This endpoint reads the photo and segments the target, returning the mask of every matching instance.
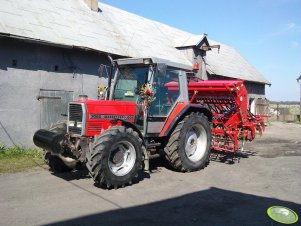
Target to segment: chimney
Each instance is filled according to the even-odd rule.
[[[96,12],[98,12],[98,0],[84,0],[88,7],[92,10]]]

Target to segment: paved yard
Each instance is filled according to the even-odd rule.
[[[273,123],[267,130],[263,137],[246,146],[246,151],[250,156],[233,163],[229,162],[223,163],[216,161],[211,161],[210,165],[202,171],[191,173],[178,173],[168,170],[163,162],[153,161],[154,171],[150,174],[144,174],[139,183],[117,190],[104,190],[94,187],[91,179],[83,172],[77,172],[66,174],[52,175],[47,169],[39,168],[30,172],[0,175],[0,225],[159,225],[279,225],[267,218],[266,209],[272,205],[282,205],[293,208],[301,217],[301,125],[277,123]]]

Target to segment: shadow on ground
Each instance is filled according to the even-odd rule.
[[[73,183],[73,181],[86,179],[90,179],[91,180],[91,184],[93,184],[93,180],[89,174],[88,170],[86,169],[82,169],[80,170],[76,170],[69,172],[52,172],[52,176],[53,175],[68,182],[74,186],[79,188],[83,190],[87,190]],[[132,185],[134,185],[144,180],[145,179],[149,179],[151,174],[145,171],[141,171],[138,173],[138,177],[133,178],[131,186]],[[108,189],[109,190],[114,189],[114,187],[107,188],[106,186],[101,186],[95,183],[94,182],[94,186],[104,189]],[[129,186],[129,184],[125,185],[128,186]]]
[[[251,156],[256,156],[258,152],[250,150],[245,150],[243,151],[239,151],[235,153],[224,153],[216,151],[212,151],[210,157],[210,161],[211,161],[228,164],[232,165],[233,164],[238,163],[244,158],[248,158]]]
[[[286,206],[294,210],[299,214],[301,213],[301,205],[296,203],[278,200],[278,199],[262,197],[248,194],[224,190],[214,187],[207,190],[197,192],[175,198],[138,206],[127,208],[122,208],[115,210],[96,214],[54,223],[48,224],[52,226],[65,225],[104,225],[108,226],[113,225],[124,225],[128,226],[147,225],[170,225],[174,226],[179,225],[235,225],[239,226],[248,225],[269,226],[274,225],[282,225],[268,218],[266,212],[267,208],[274,205]]]
[[[81,170],[77,170],[70,172],[51,172],[51,174],[64,180],[68,181],[79,180],[84,179],[91,178],[89,174],[87,169],[83,169]]]
[[[156,173],[160,173],[162,168],[168,169],[169,170],[174,171],[166,159],[162,156],[158,158],[150,160],[149,172],[147,171],[140,171],[137,178],[134,178],[132,182],[133,184],[137,184],[145,179],[150,179],[152,174]],[[242,155],[224,155],[220,153],[212,153],[209,161],[213,161],[228,164],[232,164],[239,163],[241,158],[249,158],[249,156],[253,156],[257,154],[255,153],[250,151],[248,152],[244,152],[244,154]],[[85,168],[81,168],[80,170],[76,170],[69,172],[51,172],[52,174],[53,175],[66,181],[71,182],[75,180],[90,179],[92,180],[87,169]]]
[[[133,184],[137,183],[145,179],[149,179],[151,174],[154,173],[160,172],[162,167],[167,169],[172,170],[169,165],[167,161],[162,157],[156,159],[150,160],[150,173],[146,172],[139,172],[138,177],[133,180]],[[87,169],[85,168],[81,168],[80,170],[76,170],[69,172],[56,172],[50,171],[52,175],[53,175],[67,181],[79,180],[84,179],[91,178]]]

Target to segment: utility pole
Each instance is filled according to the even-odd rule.
[[[299,119],[300,123],[301,121],[301,74],[298,79],[297,77],[297,82],[299,83],[300,87],[300,106]]]

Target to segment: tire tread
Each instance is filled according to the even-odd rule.
[[[172,168],[177,171],[183,172],[187,172],[199,170],[205,168],[208,164],[209,162],[210,150],[204,162],[196,169],[188,169],[190,168],[184,166],[181,158],[179,154],[181,150],[179,150],[180,146],[181,131],[183,130],[183,126],[192,118],[197,118],[200,120],[204,120],[208,121],[207,117],[203,114],[197,113],[198,112],[193,112],[190,114],[185,116],[185,118],[181,121],[178,124],[170,136],[169,140],[167,144],[164,149],[165,155],[165,157],[169,163]]]
[[[125,133],[133,137],[138,140],[139,143],[142,147],[142,151],[144,146],[142,140],[139,136],[138,133],[131,128],[127,128],[123,126],[115,126],[117,127],[112,127],[105,131],[99,136],[96,139],[93,144],[90,145],[90,150],[87,154],[87,160],[86,165],[89,171],[90,176],[92,177],[96,185],[109,188],[112,187],[116,188],[120,187],[124,187],[125,185],[130,184],[131,180],[135,177],[138,172],[133,172],[133,176],[128,180],[116,182],[116,181],[106,175],[105,168],[102,163],[103,158],[105,157],[104,154],[107,150],[106,149],[112,146],[112,141],[114,137],[120,134]],[[138,167],[136,166],[136,162],[134,167],[137,167],[137,170],[140,170],[142,167],[142,158],[140,162],[138,158]]]

